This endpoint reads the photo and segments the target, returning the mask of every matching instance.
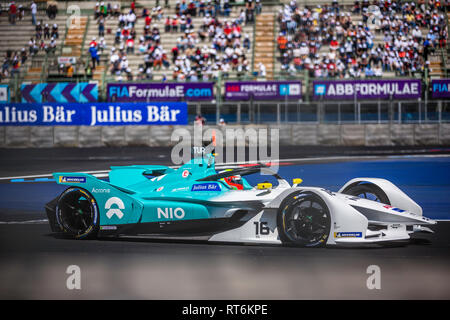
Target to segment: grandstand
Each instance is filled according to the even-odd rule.
[[[330,45],[335,35],[343,46],[344,42],[335,24],[342,16],[351,21],[346,29],[357,34],[351,41],[359,41],[360,30],[367,31],[364,7],[374,3],[380,3],[380,8],[387,8],[382,13],[383,21],[388,24],[386,32],[394,37],[387,43],[382,23],[369,30],[370,36],[362,35],[363,39],[370,38],[370,45],[381,50],[373,53],[365,49],[353,61],[349,58],[350,67],[342,74],[341,78],[385,78],[404,77],[423,78],[426,84],[430,79],[446,77],[448,73],[449,46],[447,40],[447,1],[414,1],[415,9],[420,11],[424,23],[417,23],[424,40],[428,36],[430,28],[439,27],[431,50],[427,50],[426,60],[422,40],[413,45],[412,25],[398,29],[401,36],[396,44],[395,24],[409,17],[401,7],[406,1],[385,2],[381,1],[359,1],[359,10],[355,10],[355,1],[346,0],[284,1],[262,0],[262,13],[256,15],[255,22],[232,24],[241,18],[246,2],[230,2],[231,7],[229,17],[219,14],[218,19],[223,23],[221,30],[211,31],[219,37],[210,36],[209,27],[202,28],[205,18],[199,15],[199,7],[196,16],[191,17],[193,28],[190,32],[183,32],[180,25],[177,31],[165,32],[166,17],[172,18],[177,15],[176,7],[185,1],[171,0],[105,1],[105,6],[109,5],[125,15],[129,13],[131,5],[135,6],[136,21],[135,25],[134,52],[126,52],[127,36],[116,42],[116,32],[124,30],[117,16],[108,15],[104,20],[104,50],[99,53],[99,64],[93,69],[89,49],[92,41],[99,42],[100,38],[98,24],[95,14],[96,1],[56,1],[59,9],[55,19],[50,20],[46,14],[48,1],[39,0],[37,20],[45,24],[58,24],[60,37],[56,40],[56,50],[48,53],[41,49],[20,66],[20,72],[12,77],[10,72],[2,73],[2,83],[9,83],[14,101],[20,101],[18,90],[22,82],[86,81],[98,81],[100,89],[104,90],[106,83],[117,81],[192,81],[217,81],[218,79],[259,80],[299,79],[308,81],[318,78],[339,78],[341,65],[329,60],[339,58],[339,50],[331,54]],[[28,52],[30,38],[35,37],[35,27],[31,24],[30,1],[19,0],[16,4],[25,7],[25,17],[14,25],[8,22],[8,4],[3,4],[0,20],[0,54],[5,57],[8,50],[20,52],[23,47]],[[400,67],[368,71],[364,67],[372,56],[397,51],[391,49],[393,44],[405,45]],[[159,45],[152,37],[146,43],[146,48],[141,53],[139,39],[144,36],[145,18],[141,17],[145,7],[152,18],[149,29],[159,29],[160,49],[156,57],[146,58],[147,53]],[[310,34],[302,39],[299,24],[288,32],[286,24],[298,18],[298,11],[311,19],[306,22],[321,29],[312,40]],[[237,33],[226,46],[233,48],[229,57],[222,57],[228,52],[212,47],[220,38],[226,22],[231,27],[226,35]],[[112,71],[112,47],[117,53],[123,49],[126,63],[124,69]],[[192,65],[185,66],[186,54],[201,56],[200,66],[194,76]],[[61,66],[57,57],[75,57],[76,61],[67,76],[67,65]],[[192,45],[191,52],[179,50],[178,60],[172,60],[172,48],[180,47],[180,43]],[[66,21],[73,19],[73,6],[79,7],[80,23],[66,28]],[[287,50],[279,50],[279,35],[286,37]],[[314,48],[314,55],[304,56],[300,49],[306,45],[310,51]],[[246,35],[249,41],[249,48],[243,48]],[[349,73],[355,63],[360,70]],[[404,54],[412,56],[403,65]],[[184,19],[182,13],[177,16],[178,24]],[[158,4],[161,10],[159,19],[155,8]],[[391,10],[392,3],[398,3],[398,9]],[[204,31],[204,40],[200,39],[199,31]],[[236,52],[235,45],[238,41],[241,49]],[[303,91],[308,90],[308,85],[303,85]],[[377,64],[381,69],[382,58]],[[413,16],[412,21],[418,20],[417,16]],[[208,0],[203,2],[207,8]]]

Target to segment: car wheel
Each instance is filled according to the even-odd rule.
[[[351,185],[345,189],[342,193],[366,199],[371,200],[390,205],[390,202],[386,194],[382,189],[375,185],[370,183],[361,184]]]
[[[93,196],[89,194],[86,190],[79,188],[69,188],[60,195],[56,209],[56,216],[58,224],[61,226],[62,230],[72,237],[78,239],[89,238],[93,238],[98,234],[99,217],[97,204]]]
[[[282,203],[279,209],[277,219],[277,224],[281,241],[286,244],[291,244],[306,247],[318,247],[326,244],[330,232],[331,218],[329,210],[326,204],[321,197],[314,193],[310,192],[302,192],[289,195]]]

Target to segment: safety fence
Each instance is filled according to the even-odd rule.
[[[197,115],[201,115],[205,118],[207,123],[218,123],[222,118],[226,123],[245,124],[251,123],[260,124],[267,123],[286,124],[299,122],[304,123],[356,124],[369,123],[394,123],[398,124],[413,123],[433,123],[450,122],[450,100],[412,100],[397,101],[381,100],[376,101],[368,100],[366,101],[336,101],[294,102],[285,101],[281,102],[235,102],[231,103],[225,102],[220,104],[210,103],[188,103],[188,119],[191,124]]]

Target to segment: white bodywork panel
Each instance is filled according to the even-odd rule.
[[[422,208],[394,184],[387,180],[378,178],[355,178],[346,183],[338,192],[342,192],[347,186],[359,182],[368,182],[373,184],[377,186],[383,190],[386,194],[392,206],[397,207],[416,214],[422,216]]]
[[[305,191],[312,192],[321,197],[329,208],[331,219],[330,233],[327,241],[327,245],[340,245],[365,244],[405,240],[409,239],[409,234],[414,231],[407,231],[407,226],[416,227],[423,225],[436,224],[433,220],[423,217],[421,208],[397,187],[387,180],[370,178],[358,178],[347,182],[341,190],[354,182],[365,181],[376,184],[387,194],[392,205],[388,205],[315,187],[289,187],[284,184],[270,190],[255,190],[237,191],[217,198],[213,201],[225,202],[230,201],[251,201],[260,200],[264,205],[264,209],[255,215],[248,215],[242,219],[249,219],[241,227],[216,234],[211,237],[208,241],[240,242],[251,243],[281,244],[277,226],[277,214],[283,200],[294,192]],[[384,230],[372,231],[368,229],[369,224],[383,226]],[[264,225],[264,230],[261,234],[261,225]]]

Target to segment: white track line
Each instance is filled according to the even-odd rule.
[[[0,221],[0,224],[43,224],[48,222],[48,219],[40,219],[38,220],[17,221]]]
[[[370,159],[391,159],[414,158],[444,158],[450,157],[450,154],[443,154],[441,155],[395,155],[391,156],[387,155],[354,156],[339,156],[323,157],[301,158],[293,158],[273,160],[274,159],[269,159],[254,161],[245,161],[225,163],[216,163],[216,167],[223,167],[227,166],[250,164],[254,164],[268,162],[274,163],[297,162],[323,161],[336,160],[344,160],[359,159],[363,160]],[[52,177],[51,172],[46,174],[42,174],[21,176],[0,177],[0,181],[7,180],[20,179],[41,178]],[[107,177],[110,170],[98,170],[94,171],[82,171],[77,173],[91,174],[96,177]],[[171,168],[178,168],[181,166],[168,166]]]

